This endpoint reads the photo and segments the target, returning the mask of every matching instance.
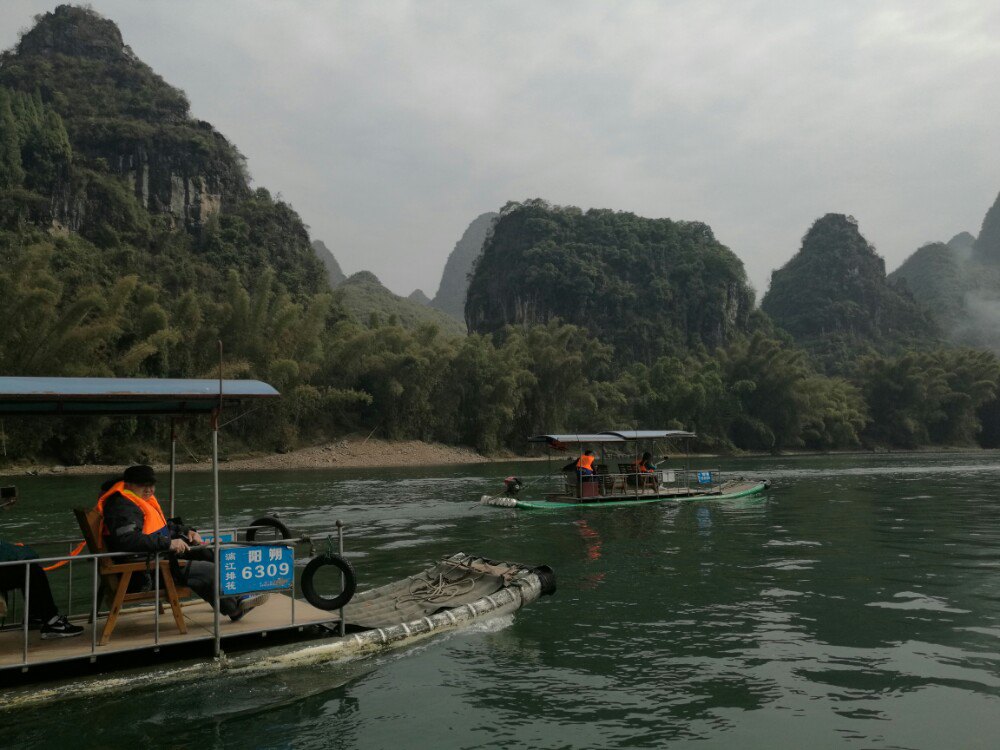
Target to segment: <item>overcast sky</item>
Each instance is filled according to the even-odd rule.
[[[399,294],[419,287],[433,297],[447,256],[471,220],[512,200],[541,197],[557,204],[628,210],[643,216],[705,221],[743,261],[760,298],[773,271],[793,256],[811,222],[827,212],[851,213],[892,270],[925,241],[946,240],[962,229],[976,234],[1000,186],[1000,3],[959,0],[821,0],[633,2],[330,2],[281,0],[93,0],[91,7],[116,22],[135,53],[190,98],[193,116],[210,121],[245,153],[255,182],[288,200],[349,273],[369,269]],[[0,15],[0,47],[11,47],[36,13],[53,10],[56,1],[4,0]]]

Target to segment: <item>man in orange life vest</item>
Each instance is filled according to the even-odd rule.
[[[594,476],[595,472],[594,462],[595,460],[595,454],[593,450],[586,450],[578,459],[575,466],[578,476],[582,478],[590,477]]]
[[[141,465],[130,467],[124,471],[122,479],[104,490],[96,506],[103,516],[105,543],[110,551],[142,554],[167,553],[189,561],[185,567],[172,566],[173,576],[177,582],[190,588],[207,602],[214,603],[215,567],[212,548],[202,545],[202,538],[197,531],[165,517],[154,495],[155,473],[151,466]],[[266,594],[221,597],[220,612],[234,620],[242,618],[250,609],[263,603],[268,598]]]

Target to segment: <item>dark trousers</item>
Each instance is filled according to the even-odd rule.
[[[28,565],[29,589],[28,614],[30,620],[46,623],[59,613],[53,597],[46,573],[37,562]],[[0,591],[6,592],[17,589],[23,591],[25,584],[25,567],[20,565],[0,567]]]
[[[178,557],[187,561],[187,565],[180,569],[174,577],[177,582],[190,588],[201,598],[214,606],[215,598],[215,571],[214,548],[205,545],[190,548],[189,552]],[[221,615],[234,615],[238,610],[238,601],[236,597],[222,597],[219,604]]]

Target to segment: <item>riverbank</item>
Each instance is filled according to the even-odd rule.
[[[393,467],[476,464],[510,459],[485,457],[471,449],[413,440],[405,441],[392,441],[351,437],[288,452],[245,456],[220,461],[220,471],[293,470]],[[119,465],[112,466],[91,464],[76,466],[30,465],[0,468],[0,475],[12,476],[65,474],[70,475],[112,475],[123,468]],[[178,463],[177,470],[183,472],[211,471],[211,461],[206,461]],[[170,467],[163,463],[153,465],[159,471],[165,471]]]
[[[469,448],[412,440],[393,441],[355,436],[283,453],[254,454],[220,459],[220,471],[312,470],[321,469],[464,465],[516,461],[545,461],[546,457],[509,455],[485,456]],[[0,476],[49,475],[111,475],[121,471],[122,466],[93,464],[74,466],[43,464],[25,464],[0,467]],[[962,446],[944,447],[927,447],[897,451],[887,449],[869,450],[859,449],[835,451],[787,451],[780,455],[787,457],[867,455],[897,453],[927,454],[989,451],[994,449],[979,449]],[[207,460],[178,463],[177,470],[183,472],[211,471],[211,461]],[[766,452],[743,452],[738,457],[775,457]],[[692,453],[690,459],[718,458],[720,454]],[[165,463],[153,463],[157,471],[165,471],[170,467]]]

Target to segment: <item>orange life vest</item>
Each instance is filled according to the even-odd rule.
[[[581,469],[593,470],[593,465],[595,458],[595,456],[581,455],[576,464],[576,468]]]
[[[655,473],[655,470],[646,466],[642,458],[636,460],[633,464],[637,472],[642,473]]]
[[[148,500],[145,500],[134,493],[124,488],[124,481],[119,481],[106,492],[100,496],[96,508],[103,518],[104,512],[104,503],[112,495],[119,493],[140,508],[144,517],[142,533],[147,535],[161,533],[169,536],[166,519],[155,496],[150,496]],[[107,529],[103,527],[103,534],[108,535]]]

